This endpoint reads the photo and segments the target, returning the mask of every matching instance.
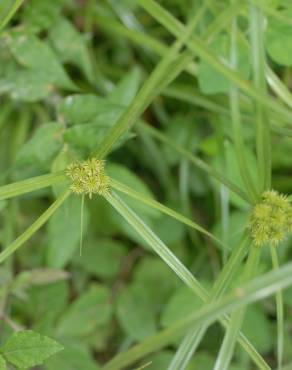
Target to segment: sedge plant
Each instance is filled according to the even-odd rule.
[[[81,292],[88,276],[79,285],[73,280],[81,300],[69,308],[54,327],[58,312],[48,325],[40,328],[62,342],[62,346],[51,339],[27,330],[20,330],[9,315],[9,298],[20,295],[18,285],[24,290],[33,280],[21,280],[15,273],[18,254],[25,253],[25,243],[38,236],[45,223],[52,234],[60,229],[61,238],[50,251],[49,267],[63,269],[71,260],[78,265],[86,258],[89,227],[85,225],[88,211],[101,219],[108,213],[119,215],[120,232],[143,246],[143,255],[153,253],[191,296],[191,311],[170,324],[150,329],[142,323],[143,316],[148,317],[150,310],[133,311],[138,318],[136,325],[147,333],[137,334],[126,311],[133,306],[120,304],[116,314],[121,326],[130,337],[117,348],[111,347],[104,356],[97,356],[103,370],[151,368],[153,353],[166,347],[171,348],[171,358],[163,368],[171,370],[191,369],[215,322],[223,332],[211,365],[215,370],[231,369],[234,364],[240,369],[284,369],[285,355],[285,323],[283,290],[292,284],[291,263],[279,266],[281,245],[289,244],[289,235],[292,231],[292,206],[289,196],[289,180],[282,186],[274,186],[272,166],[273,140],[291,137],[291,94],[286,85],[291,73],[290,68],[283,68],[284,77],[273,68],[273,63],[289,65],[289,58],[280,54],[270,34],[289,21],[289,3],[264,5],[261,1],[251,0],[244,4],[238,1],[226,1],[225,10],[213,0],[206,0],[194,5],[190,14],[183,2],[174,2],[173,12],[167,9],[168,1],[138,0],[132,5],[110,1],[98,5],[90,0],[83,10],[81,29],[94,34],[97,25],[105,34],[105,49],[115,36],[129,51],[136,50],[144,64],[144,81],[138,89],[140,74],[136,70],[115,87],[114,81],[123,74],[103,62],[98,64],[99,53],[93,39],[86,43],[69,21],[76,5],[51,5],[49,16],[43,8],[33,2],[27,11],[18,0],[8,4],[1,18],[1,37],[4,58],[11,58],[11,70],[3,71],[1,88],[6,106],[1,117],[0,129],[9,144],[9,165],[1,169],[0,200],[5,212],[5,237],[1,238],[0,264],[9,278],[0,293],[0,316],[15,333],[0,349],[0,367],[12,366],[28,368],[42,363],[46,358],[68,346],[75,353],[69,339],[86,336],[90,331],[92,340],[98,329],[110,332],[113,308],[108,303],[116,298],[116,284],[109,295],[102,303],[109,306],[102,321],[91,327],[82,315],[91,314],[90,301],[101,300],[108,288],[95,286],[84,299]],[[272,360],[258,349],[245,332],[245,320],[253,303],[273,295],[274,308],[277,338]],[[187,228],[186,239],[194,250],[193,265],[184,261],[181,242],[176,249],[164,242],[147,212]],[[215,232],[202,221],[193,202],[193,181],[199,189],[200,178],[213,192],[212,218],[218,217],[221,233]],[[50,187],[49,199],[54,198],[47,208],[23,232],[15,221],[22,199],[47,195]],[[153,186],[159,186],[168,202],[158,201],[129,175],[122,176],[112,162],[132,164],[140,156],[139,162],[140,174],[150,171]],[[180,111],[187,110],[203,116],[197,121],[209,126],[198,129],[180,119],[173,134],[168,127],[177,106]],[[48,106],[61,101],[56,121],[39,126],[42,131],[28,140],[31,121],[51,118]],[[76,202],[79,212],[77,224],[62,227],[54,219],[68,205],[74,208]],[[207,256],[211,260],[213,279],[207,288],[200,278],[201,268],[195,268],[200,255],[204,262]],[[77,240],[68,238],[68,248],[73,245],[72,251],[61,251],[68,235],[73,234],[77,225],[83,253],[74,260],[74,252]],[[247,215],[238,228],[239,238],[231,238],[234,207]],[[47,283],[67,279],[63,272],[43,270],[42,275],[35,275]],[[43,171],[14,182],[18,170],[34,169],[36,159]],[[108,337],[93,341],[81,354],[103,350]],[[66,70],[65,62],[70,62],[86,76],[80,80]],[[22,102],[28,111],[20,117],[14,100]],[[36,352],[27,357],[25,340],[35,345]],[[45,56],[41,69],[36,63],[37,47]],[[33,21],[34,5],[45,21]],[[18,122],[16,129],[6,125],[10,116]],[[7,26],[12,17],[18,17],[20,24]],[[47,32],[49,36],[48,46],[40,37]],[[41,352],[41,340],[46,341],[48,350]],[[98,277],[106,277],[110,262]],[[86,268],[95,273],[89,257]],[[55,34],[54,21],[63,35]],[[178,168],[178,176],[173,174],[173,162]],[[270,271],[263,272],[263,258]],[[68,210],[67,219],[77,217]],[[72,46],[72,39],[76,40],[77,53]],[[146,75],[148,62],[154,66]],[[46,369],[56,366],[52,359]],[[64,99],[58,90],[70,95]],[[52,171],[45,174],[48,162]],[[143,218],[140,206],[147,210]],[[182,23],[180,11],[187,20]],[[146,32],[148,26],[156,32]],[[21,353],[13,357],[14,350]],[[27,29],[21,27],[23,21]]]

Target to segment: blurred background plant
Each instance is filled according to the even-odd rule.
[[[256,247],[246,231],[252,207],[259,202],[264,191],[272,188],[283,194],[291,194],[292,130],[291,126],[292,4],[287,0],[253,0],[246,2],[224,0],[101,0],[5,0],[0,3],[0,219],[1,224],[0,283],[0,370],[7,367],[76,370],[119,369],[180,370],[239,369],[292,369],[292,342],[291,329],[292,289],[280,290],[291,283],[292,269],[278,266],[290,261],[291,239],[287,238],[276,247],[268,242]],[[70,193],[66,169],[70,164],[90,158],[106,159],[106,172],[109,177],[111,191],[91,199]],[[274,293],[275,295],[244,308],[247,303]],[[35,350],[28,352],[23,344],[29,344]],[[82,256],[78,251],[81,238],[83,246]],[[246,283],[244,291],[233,289]]]

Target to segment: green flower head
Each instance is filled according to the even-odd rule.
[[[74,193],[79,194],[88,194],[91,199],[93,194],[104,195],[109,189],[109,179],[105,172],[105,161],[96,159],[97,158],[92,158],[80,163],[73,163],[68,166],[66,172],[67,175],[72,181],[70,188]]]
[[[292,230],[292,224],[291,220],[292,212],[292,207],[288,199],[285,195],[279,194],[277,191],[271,190],[263,193],[261,198],[261,202],[254,207],[250,216],[248,226],[250,233],[255,245],[260,246],[269,243],[276,245],[283,241]]]

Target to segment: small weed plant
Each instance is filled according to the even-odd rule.
[[[152,370],[249,370],[292,369],[291,298],[292,273],[291,250],[292,216],[291,192],[292,130],[292,19],[292,2],[288,0],[132,0],[79,1],[75,0],[2,0],[0,4],[0,185],[0,369],[89,370],[147,369]]]

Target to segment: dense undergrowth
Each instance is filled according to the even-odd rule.
[[[290,0],[161,0],[26,0],[4,0],[0,4],[0,275],[0,369],[29,368],[52,370],[116,370],[120,369],[177,370],[214,370],[292,369],[292,305],[291,222],[292,208],[289,195],[292,189],[290,178],[292,157],[291,129],[292,4]]]

